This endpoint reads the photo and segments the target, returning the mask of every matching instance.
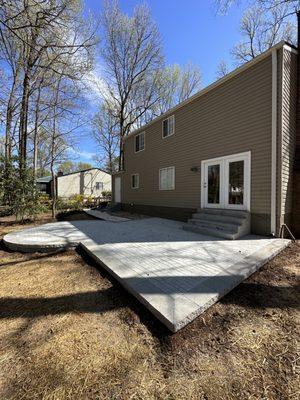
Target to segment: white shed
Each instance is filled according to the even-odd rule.
[[[57,176],[57,194],[59,197],[68,198],[74,195],[82,195],[86,196],[97,197],[101,196],[103,191],[111,191],[111,175],[102,170],[98,168],[89,168],[91,169],[84,170],[63,175]]]

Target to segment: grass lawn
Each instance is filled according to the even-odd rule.
[[[300,299],[299,286],[300,244],[296,242],[189,325],[177,333],[172,335],[142,306],[119,285],[80,252],[70,251],[48,254],[24,254],[7,251],[2,244],[0,253],[0,399],[144,399],[240,399],[300,399],[299,370],[296,365],[299,360],[299,311]],[[24,227],[7,218],[0,220],[0,238],[7,233]],[[50,216],[44,216],[40,223],[51,220]]]

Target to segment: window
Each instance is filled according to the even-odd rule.
[[[171,190],[175,189],[175,167],[169,167],[167,168],[163,168],[159,170],[159,190]]]
[[[96,190],[103,190],[103,182],[96,182],[96,186],[95,184],[96,187]]]
[[[175,116],[173,115],[167,118],[168,119],[163,120],[162,125],[163,132],[162,133],[162,137],[165,138],[174,134],[175,130]]]
[[[135,151],[136,153],[141,151],[145,149],[145,132],[143,132],[135,136],[135,141],[134,143],[135,147]]]
[[[139,187],[139,174],[134,174],[132,175],[131,176],[131,188],[134,189],[138,189]]]

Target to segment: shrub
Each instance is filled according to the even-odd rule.
[[[6,162],[3,156],[0,156],[0,204],[2,205],[9,206],[13,203],[15,185],[15,181],[18,175],[18,172],[16,164],[18,160],[16,157],[13,157],[10,162]]]
[[[78,194],[76,194],[69,197],[70,201],[74,201],[74,202],[83,204],[84,199],[84,195]]]
[[[106,197],[109,198],[111,197],[111,191],[107,190],[102,191],[102,196],[106,198]]]
[[[15,196],[11,206],[13,213],[16,217],[22,221],[27,218],[31,219],[35,219],[38,213],[45,211],[39,197],[39,193],[36,187],[33,176],[30,170],[24,170],[22,175],[22,179],[16,179],[15,184]]]
[[[40,193],[39,194],[39,201],[40,201],[43,208],[47,211],[51,210],[52,204],[52,202],[49,195],[48,194]]]
[[[57,209],[60,210],[64,211],[69,210],[82,210],[83,206],[83,202],[84,196],[80,195],[73,195],[68,199],[58,198],[56,205]]]
[[[0,197],[1,203],[9,208],[10,212],[16,216],[16,219],[23,221],[28,218],[31,219],[35,219],[37,215],[45,210],[39,196],[40,194],[36,187],[35,181],[32,170],[28,168],[24,168],[20,173],[18,166],[18,157],[13,157],[9,164],[2,159],[0,161]]]
[[[94,203],[94,198],[91,196],[87,196],[89,197],[85,198],[85,204],[90,205]]]

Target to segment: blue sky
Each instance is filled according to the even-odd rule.
[[[230,50],[234,44],[239,38],[239,23],[241,15],[241,10],[237,8],[232,8],[226,16],[217,15],[214,6],[214,0],[180,0],[174,1],[166,0],[162,1],[157,0],[149,2],[155,20],[162,34],[167,62],[183,64],[190,61],[200,66],[203,76],[203,84],[205,86],[215,80],[215,73],[217,65],[222,58],[226,60],[230,61]],[[123,1],[124,7],[128,7],[129,3],[133,8],[135,1]]]
[[[238,7],[234,6],[230,9],[227,15],[217,15],[213,0],[148,0],[147,3],[162,35],[165,55],[167,63],[175,63],[184,64],[189,61],[199,65],[203,74],[203,81],[204,87],[215,79],[216,68],[221,58],[231,62],[230,51],[233,46],[240,38],[239,29],[239,25],[242,13],[242,9]],[[133,0],[120,0],[119,2],[123,12],[131,14],[135,6],[141,3],[141,1]],[[85,6],[86,10],[90,10],[97,15],[101,10],[102,0],[85,0]]]
[[[167,63],[171,64],[173,63],[184,64],[190,61],[195,64],[199,65],[202,73],[202,85],[205,87],[216,79],[216,68],[222,58],[231,65],[232,61],[230,51],[235,43],[240,39],[239,26],[242,13],[242,9],[235,6],[230,9],[227,15],[217,15],[214,5],[214,0],[148,0],[147,3],[151,10],[154,19],[157,24],[163,40],[164,51]],[[76,159],[91,162],[91,156],[95,151],[95,145],[91,136],[90,128],[87,126],[83,129]],[[91,11],[92,13],[97,15],[101,12],[102,0],[85,0],[85,12]],[[119,2],[123,12],[131,14],[135,6],[141,3],[141,1],[133,0],[120,0]]]
[[[240,40],[239,26],[242,13],[242,7],[232,6],[226,16],[216,14],[213,0],[146,0],[155,21],[162,36],[163,48],[167,64],[177,63],[182,65],[190,62],[199,65],[202,75],[202,86],[204,87],[216,80],[216,72],[217,66],[222,58],[232,66],[230,51],[234,45]],[[70,150],[68,156],[71,160],[88,162],[95,164],[93,156],[100,153],[93,138],[91,125],[87,122],[75,135],[76,147]],[[99,100],[92,90],[83,100],[85,103],[83,107],[87,114],[87,120],[91,119],[97,110]],[[103,0],[85,0],[84,14],[91,12],[96,18],[100,16]],[[144,0],[119,0],[122,11],[130,15],[136,6]],[[3,129],[0,135],[5,133]]]

